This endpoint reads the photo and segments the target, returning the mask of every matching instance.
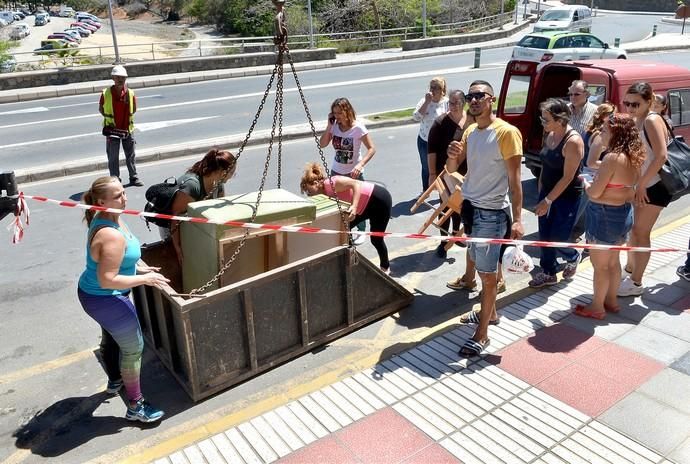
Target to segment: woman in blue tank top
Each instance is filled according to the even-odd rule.
[[[120,218],[120,214],[108,211],[86,211],[85,220],[89,226],[86,248],[86,268],[79,279],[78,297],[86,313],[102,326],[101,354],[109,379],[106,392],[115,394],[124,386],[129,403],[125,418],[132,421],[151,422],[159,420],[165,414],[144,400],[140,385],[140,371],[143,346],[143,339],[135,307],[129,298],[130,288],[141,285],[161,286],[169,280],[157,272],[157,268],[136,265],[141,255],[139,242]],[[126,207],[126,195],[123,187],[116,177],[102,177],[95,180],[83,197],[86,204],[121,210]]]

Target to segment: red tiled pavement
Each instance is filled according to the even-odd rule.
[[[422,449],[434,443],[434,441],[391,408],[385,408],[352,424],[336,433],[336,438],[357,457],[364,463],[392,463],[399,462],[413,455]]]
[[[569,326],[557,324],[538,331],[531,337],[519,341],[498,352],[501,358],[499,366],[506,371],[544,391],[554,397],[591,416],[599,415],[663,369],[664,365],[642,355]]]
[[[686,295],[688,296],[682,298],[671,305],[672,308],[676,309],[690,313],[690,295]]]
[[[637,353],[613,343],[608,343],[605,345],[577,362],[588,369],[596,371],[613,380],[630,392],[665,368],[665,365],[641,354]]]
[[[313,443],[308,446],[293,453],[280,460],[278,464],[360,464],[360,462],[354,455],[335,439],[331,436],[327,436]]]
[[[572,364],[537,385],[537,388],[592,417],[596,417],[628,394],[631,390],[598,372],[589,369],[578,364]]]
[[[461,461],[452,455],[441,446],[437,444],[430,445],[422,450],[403,462],[402,464],[461,464]]]

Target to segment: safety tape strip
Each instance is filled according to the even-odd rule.
[[[585,249],[629,251],[638,252],[664,252],[689,253],[689,249],[618,246],[594,244],[504,239],[494,239],[467,237],[442,236],[421,234],[411,234],[391,232],[362,232],[355,230],[349,232],[301,226],[292,226],[252,223],[236,221],[215,221],[204,218],[171,215],[126,209],[125,210],[88,205],[76,202],[56,200],[45,197],[20,193],[19,197],[41,202],[54,204],[64,207],[145,217],[157,218],[187,222],[220,225],[248,229],[259,229],[295,233],[320,234],[346,234],[393,238],[416,239],[436,241],[451,241],[456,242],[545,247]]]

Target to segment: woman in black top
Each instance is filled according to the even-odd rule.
[[[539,181],[539,202],[534,210],[539,219],[539,239],[543,241],[560,242],[568,241],[575,223],[576,216],[583,191],[583,183],[579,176],[584,152],[584,144],[582,138],[569,124],[570,110],[566,102],[559,99],[549,99],[540,105],[542,124],[547,135],[541,154],[542,160],[542,169]],[[563,272],[563,279],[570,279],[574,276],[580,260],[580,254],[573,248],[562,248],[542,247],[540,264],[543,271],[528,283],[530,287],[536,288],[557,284],[557,255],[561,254],[567,262]]]
[[[189,203],[210,198],[218,198],[224,196],[224,184],[235,174],[237,158],[230,151],[211,149],[201,160],[196,163],[177,179],[180,188],[174,195],[171,215],[182,215],[186,213]],[[179,231],[179,224],[175,221],[171,221],[170,228],[158,227],[163,240],[172,235],[172,242],[178,257],[178,261],[182,263],[182,254]]]

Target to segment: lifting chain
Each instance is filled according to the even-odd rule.
[[[281,188],[282,166],[283,107],[283,95],[284,77],[283,68],[285,56],[287,57],[311,131],[315,141],[322,162],[327,175],[330,171],[318,137],[315,128],[287,43],[287,37],[283,37],[281,42],[277,44],[278,52],[277,60],[255,116],[249,129],[237,152],[236,158],[238,162],[252,134],[266,102],[274,81],[276,82],[276,90],[272,126],[266,159],[256,200],[251,217],[247,222],[254,223],[256,218],[268,175],[276,129],[278,130],[277,169],[277,186]],[[233,264],[249,237],[250,229],[245,229],[243,236],[232,254],[214,277],[202,286],[192,290],[188,295],[197,296],[205,291],[218,281]],[[345,231],[349,226],[348,221],[340,200],[334,197]],[[352,236],[349,234],[350,263],[355,265],[358,261],[358,256],[352,241]],[[332,180],[330,180],[333,191],[335,191]],[[215,183],[212,192],[218,187]]]

